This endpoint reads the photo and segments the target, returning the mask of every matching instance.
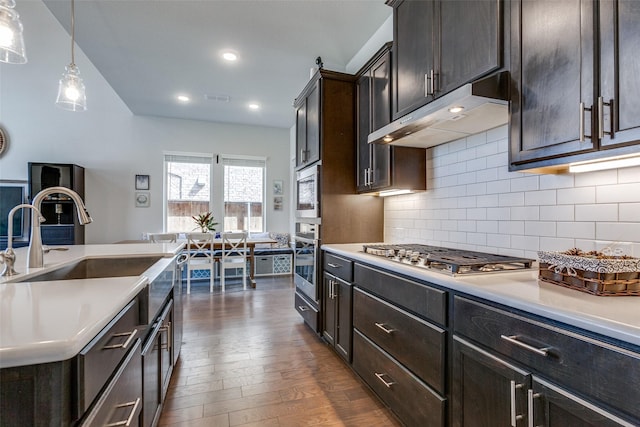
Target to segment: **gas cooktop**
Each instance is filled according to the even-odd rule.
[[[390,260],[397,262],[453,275],[464,274],[480,274],[502,272],[508,272],[518,270],[531,269],[534,260],[458,249],[417,244],[368,244],[363,246],[363,251],[368,254],[385,257]]]

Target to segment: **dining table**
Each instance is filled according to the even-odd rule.
[[[249,262],[249,273],[250,285],[252,288],[256,288],[256,283],[254,275],[255,270],[254,266],[255,252],[256,246],[267,249],[278,243],[275,239],[255,237],[255,238],[248,237],[246,241],[248,252],[247,258]],[[221,250],[223,243],[222,238],[214,238],[212,251]],[[150,240],[122,240],[115,243],[150,243]],[[188,242],[186,238],[179,238],[175,241],[179,243],[184,243],[186,251]],[[215,256],[216,260],[220,258],[220,256]]]

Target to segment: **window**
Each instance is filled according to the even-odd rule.
[[[265,175],[266,163],[264,159],[249,158],[223,157],[224,175],[223,181],[224,205],[224,230],[246,230],[250,232],[262,232],[265,227],[265,208]]]
[[[166,181],[165,226],[166,232],[184,232],[193,231],[195,224],[192,217],[201,213],[212,211],[212,173],[213,157],[205,155],[175,155],[165,154],[165,177]]]

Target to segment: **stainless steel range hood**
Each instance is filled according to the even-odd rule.
[[[370,134],[368,138],[368,143],[379,143],[402,146],[426,148],[481,132],[508,123],[509,73],[505,71],[476,81],[465,85],[437,99],[407,115]],[[463,110],[455,110],[461,106]]]

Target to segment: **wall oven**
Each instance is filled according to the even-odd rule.
[[[312,302],[318,302],[319,298],[317,282],[320,255],[319,224],[305,223],[296,223],[296,232],[293,240],[294,250],[294,281],[296,286],[296,290],[299,291]]]
[[[315,164],[297,172],[296,181],[296,195],[295,199],[296,207],[296,217],[301,218],[320,218],[320,164]]]

